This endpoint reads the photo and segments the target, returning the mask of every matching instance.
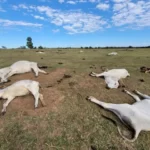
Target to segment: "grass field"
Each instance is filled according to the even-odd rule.
[[[45,50],[45,54],[38,54],[33,50],[10,50],[0,51],[0,68],[5,67],[19,60],[29,60],[38,62],[39,66],[45,65],[49,67],[45,70],[50,73],[47,75],[40,74],[39,77],[35,78],[33,73],[28,73],[20,75],[15,75],[10,78],[11,82],[4,84],[0,88],[4,87],[22,79],[32,79],[40,82],[42,88],[41,91],[47,104],[47,107],[43,107],[39,105],[38,109],[34,110],[34,100],[32,96],[18,97],[8,106],[7,113],[3,116],[0,117],[0,150],[94,150],[94,148],[97,150],[150,150],[150,132],[141,132],[136,142],[130,143],[123,140],[120,136],[115,125],[101,116],[103,114],[116,120],[120,125],[122,129],[122,132],[128,136],[131,134],[113,114],[86,100],[86,96],[93,96],[106,102],[123,103],[131,103],[135,101],[123,92],[121,88],[109,90],[105,88],[105,83],[103,79],[99,78],[90,77],[89,74],[92,71],[99,73],[102,72],[101,66],[105,66],[109,69],[118,68],[126,68],[132,76],[124,80],[127,89],[131,91],[136,89],[146,94],[150,94],[150,74],[141,73],[139,69],[142,66],[150,67],[150,49],[136,49],[133,51],[127,51],[117,50],[118,54],[117,56],[107,56],[107,53],[111,52],[116,50],[98,50],[99,49],[84,50],[82,54],[79,50],[70,50]],[[64,78],[64,74],[72,76],[69,78]],[[0,108],[2,108],[3,100],[0,100]],[[140,82],[140,79],[144,79],[145,82]]]

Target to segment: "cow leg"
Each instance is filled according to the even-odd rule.
[[[7,99],[7,100],[3,105],[3,107],[1,113],[3,116],[6,112],[6,109],[9,104],[14,98],[15,97],[11,97]]]
[[[135,89],[135,93],[136,93],[143,98],[148,99],[150,99],[150,96],[146,95],[147,94],[142,94],[142,93],[136,90]]]
[[[142,100],[137,96],[138,95],[133,94],[128,91],[124,89],[124,92],[131,96],[132,97],[138,102]]]

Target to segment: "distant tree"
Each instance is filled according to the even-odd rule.
[[[89,49],[92,49],[94,47],[90,46],[89,45]]]
[[[31,37],[27,37],[27,41],[26,46],[31,49],[33,48],[32,38]]]
[[[43,49],[43,47],[41,46],[39,46],[38,49]]]
[[[36,45],[34,48],[35,49],[37,49]]]
[[[2,49],[7,49],[7,47],[6,46],[2,46]]]
[[[131,46],[127,47],[130,48],[134,48]]]

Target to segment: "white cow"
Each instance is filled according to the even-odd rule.
[[[45,52],[43,51],[37,51],[38,54],[45,54]]]
[[[105,72],[98,74],[93,72],[89,75],[97,77],[103,77],[105,78],[105,82],[106,82],[108,88],[118,88],[119,84],[119,80],[123,78],[125,78],[129,76],[130,76],[130,75],[126,69],[110,69],[112,70],[104,71]]]
[[[108,53],[108,56],[117,55],[119,53],[115,52],[110,52],[112,53]]]
[[[88,97],[88,100],[95,103],[99,105],[105,109],[106,109],[113,112],[114,114],[118,116],[121,121],[128,127],[134,130],[135,132],[134,138],[133,139],[129,139],[124,136],[121,132],[117,124],[117,128],[119,132],[119,133],[124,139],[128,141],[133,142],[137,139],[138,136],[141,131],[150,131],[150,96],[143,94],[138,91],[134,91],[141,97],[144,98],[141,102],[141,100],[137,95],[133,94],[126,90],[124,90],[126,93],[133,97],[136,101],[135,103],[131,104],[120,104],[106,103],[98,100],[92,96]]]
[[[10,72],[10,68],[9,67],[5,67],[5,68],[0,69],[0,73],[1,83],[3,82],[7,82],[7,79],[4,77]]]
[[[5,68],[0,69],[0,73],[1,83],[3,82],[7,82],[7,79],[11,76],[15,74],[20,74],[32,71],[33,70],[35,74],[35,76],[38,76],[38,72],[40,72],[46,74],[48,73],[38,68],[38,66],[36,62],[27,61],[23,60],[25,61],[18,61],[14,63],[10,66]]]
[[[3,105],[3,107],[1,113],[4,114],[6,113],[6,108],[9,104],[15,97],[27,95],[30,93],[34,96],[35,102],[34,107],[37,108],[38,106],[38,100],[40,99],[43,106],[45,106],[46,105],[43,99],[43,95],[39,93],[39,82],[30,80],[21,80],[17,82],[16,82],[13,84],[3,89],[0,89],[0,98],[4,99],[8,99],[7,100]]]

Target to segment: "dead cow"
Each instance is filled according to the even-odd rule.
[[[9,81],[4,77],[10,72],[10,68],[9,67],[5,67],[5,68],[0,69],[0,75],[1,83]]]
[[[133,139],[129,139],[124,136],[121,132],[117,124],[117,126],[119,133],[125,140],[132,142],[134,142],[137,138],[139,134],[142,130],[145,131],[150,131],[150,96],[143,94],[138,91],[134,91],[141,97],[145,99],[141,100],[137,95],[133,94],[126,90],[124,90],[125,92],[136,100],[136,102],[132,104],[120,104],[106,103],[99,100],[98,100],[92,96],[88,97],[88,100],[95,103],[99,105],[105,109],[106,109],[112,112],[116,115],[117,115],[120,120],[127,126],[134,130],[135,132],[134,138]]]
[[[108,56],[118,55],[118,53],[116,52],[110,52],[112,53],[108,53]]]
[[[38,107],[38,103],[39,99],[40,99],[43,106],[45,106],[46,105],[43,99],[43,95],[39,93],[39,82],[30,80],[21,80],[17,82],[16,82],[13,84],[3,89],[0,89],[0,98],[4,99],[8,99],[7,100],[3,105],[3,107],[1,113],[4,114],[6,113],[6,108],[9,104],[15,97],[27,95],[30,93],[34,96],[35,102],[34,107],[36,108]]]
[[[12,76],[12,75],[25,73],[28,72],[32,71],[33,70],[35,74],[36,78],[38,76],[38,72],[40,72],[46,74],[48,73],[38,68],[38,66],[36,62],[27,61],[23,60],[25,61],[18,61],[14,63],[9,67],[4,68],[0,69],[0,73],[1,83],[6,82],[7,82],[8,78]]]
[[[103,77],[105,78],[105,82],[106,82],[108,88],[118,88],[119,86],[119,82],[120,82],[122,78],[126,78],[126,77],[130,76],[130,75],[126,69],[110,69],[112,70],[103,71],[105,72],[98,74],[93,72],[89,75],[96,77]]]
[[[43,51],[35,51],[39,54],[45,54],[45,52]]]

